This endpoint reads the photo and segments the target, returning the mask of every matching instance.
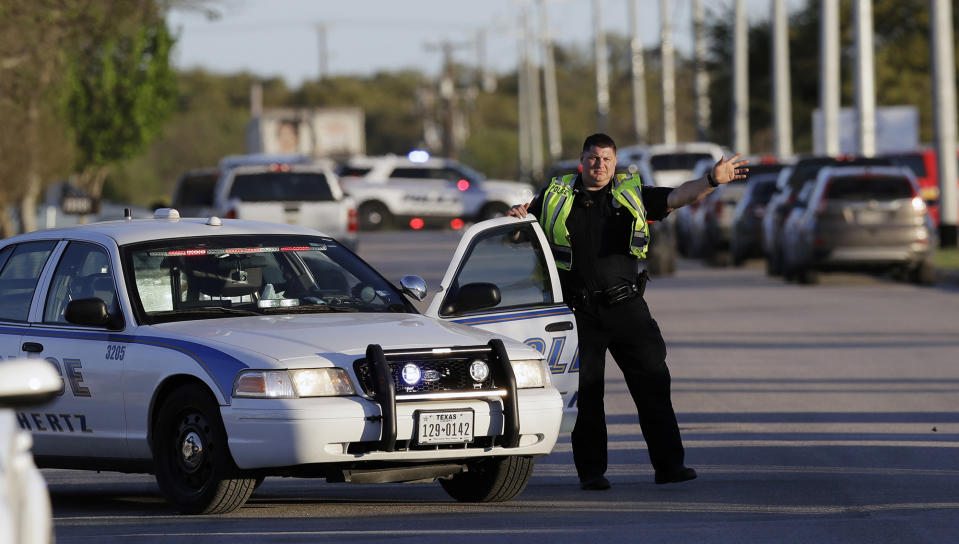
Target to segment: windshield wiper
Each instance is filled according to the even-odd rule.
[[[192,316],[206,314],[218,314],[234,316],[258,316],[262,315],[260,312],[230,308],[219,306],[203,306],[201,307],[193,307],[163,312],[158,312],[154,315],[188,315]]]
[[[266,307],[262,309],[265,314],[282,314],[305,313],[345,312],[359,312],[358,308],[352,306],[321,304],[314,304],[312,305],[305,305],[281,307]]]

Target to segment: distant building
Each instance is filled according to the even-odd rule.
[[[251,119],[246,128],[246,153],[291,154],[301,154],[317,158],[341,158],[365,154],[365,117],[362,109],[350,107],[337,108],[267,109]]]

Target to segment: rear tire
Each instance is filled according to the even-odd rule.
[[[937,270],[931,261],[927,259],[922,261],[911,273],[911,280],[915,283],[921,285],[932,285],[936,283]]]
[[[498,458],[489,458],[470,463],[466,472],[457,474],[449,479],[441,479],[440,484],[451,497],[461,502],[506,502],[522,492],[530,481],[535,461],[532,457],[511,456]]]
[[[497,202],[485,204],[479,213],[479,221],[482,221],[499,217],[503,217],[507,215],[509,208],[506,204]]]
[[[805,267],[799,269],[797,275],[798,283],[806,285],[813,285],[819,283],[820,276],[819,271]]]
[[[766,262],[766,274],[770,276],[778,276],[783,274],[781,257],[775,252],[767,255]]]
[[[181,512],[187,514],[216,514],[232,512],[244,504],[254,490],[257,479],[242,477],[229,452],[226,433],[223,426],[218,405],[206,389],[195,383],[178,388],[163,401],[153,431],[153,455],[156,471],[156,480],[164,497]]]
[[[393,216],[384,204],[377,202],[367,202],[360,205],[358,211],[359,229],[367,231],[375,231],[384,229],[392,225],[393,221]]]

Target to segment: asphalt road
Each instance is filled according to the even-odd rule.
[[[619,371],[608,363],[607,409],[611,448],[608,491],[580,492],[572,463],[568,436],[563,436],[552,454],[539,460],[530,486],[517,498],[505,504],[471,505],[452,502],[437,484],[355,485],[270,477],[242,510],[227,516],[180,516],[163,502],[151,476],[48,470],[57,542],[313,542],[317,541],[470,542],[694,542],[949,542],[959,538],[959,328],[959,291],[954,287],[921,288],[887,279],[848,274],[824,276],[821,286],[788,285],[766,277],[759,262],[740,269],[710,269],[684,260],[676,277],[654,278],[645,295],[667,339],[675,405],[687,451],[687,463],[700,471],[697,481],[665,486],[654,486],[642,437]],[[423,275],[433,292],[446,269],[457,236],[449,233],[388,233],[363,237],[360,252],[392,281],[409,272]]]

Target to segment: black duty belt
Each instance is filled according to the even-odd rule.
[[[588,291],[584,289],[574,294],[573,306],[597,305],[611,306],[623,303],[643,294],[647,277],[645,271],[640,276],[637,282],[626,282],[618,284],[603,290],[592,291]]]

